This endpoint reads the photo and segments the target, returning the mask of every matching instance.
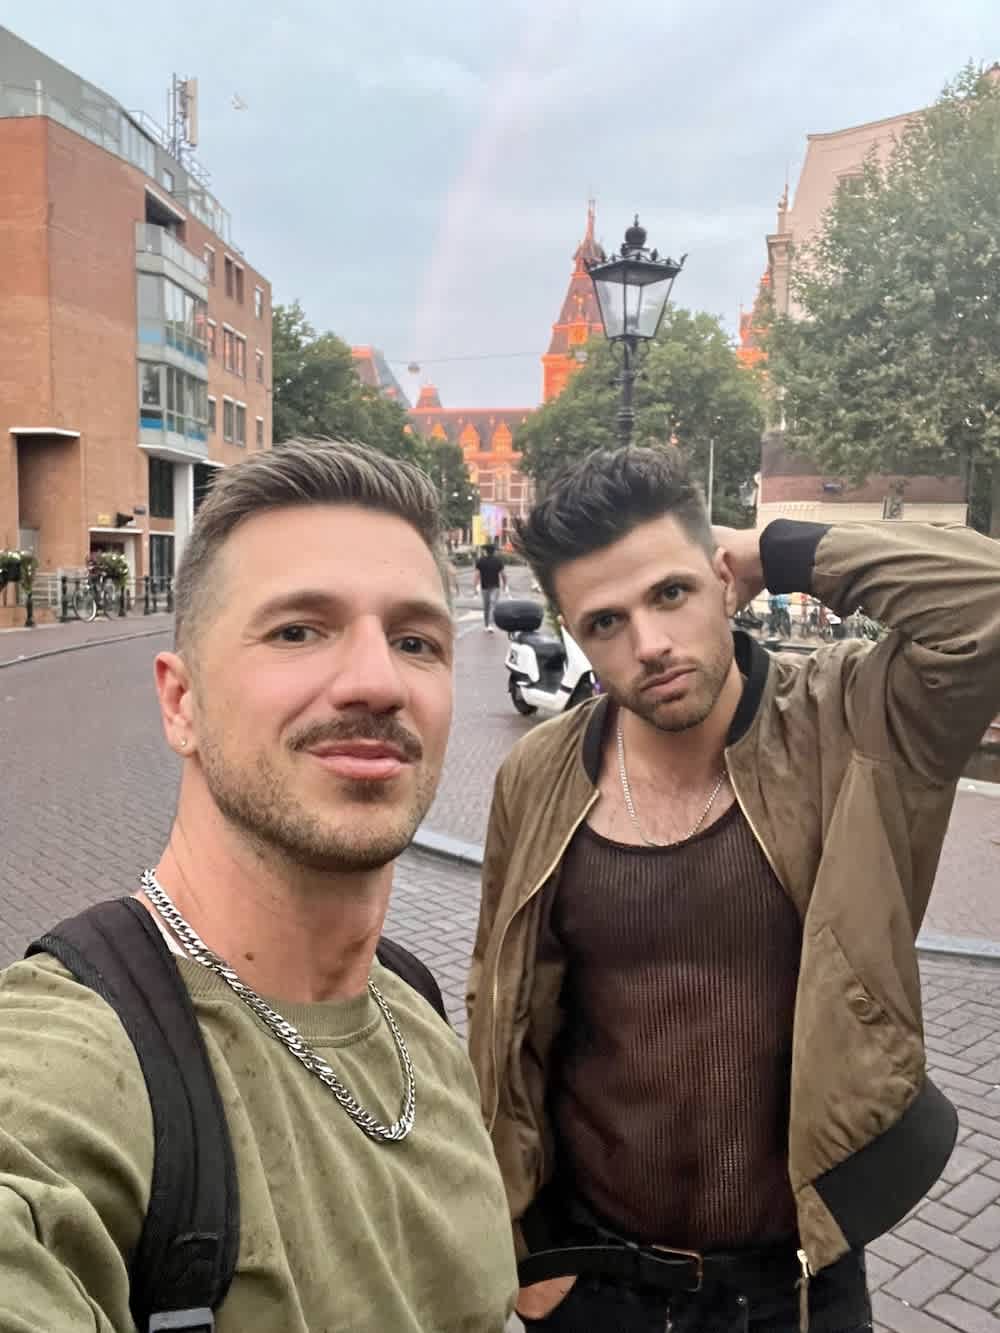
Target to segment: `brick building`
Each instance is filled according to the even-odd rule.
[[[918,111],[830,133],[809,134],[801,173],[791,203],[787,187],[778,204],[776,231],[766,237],[768,262],[753,311],[740,313],[740,344],[737,354],[744,365],[755,366],[766,360],[759,340],[771,310],[778,316],[802,317],[790,287],[796,251],[815,236],[838,188],[850,188],[871,153],[884,166],[907,123]],[[841,478],[820,476],[813,461],[787,448],[782,428],[769,432],[763,441],[756,519],[761,528],[776,517],[790,517],[819,522],[902,520],[964,524],[967,512],[964,481],[956,477],[874,475],[858,488],[849,485]]]
[[[230,217],[208,190],[206,174],[186,151],[170,152],[163,131],[0,27],[0,461],[0,546],[33,550],[42,574],[80,570],[93,550],[120,550],[136,575],[172,573],[211,472],[271,443],[271,288],[232,242]]]

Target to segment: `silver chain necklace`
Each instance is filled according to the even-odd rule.
[[[384,1017],[392,1035],[405,1083],[402,1109],[399,1117],[391,1126],[383,1124],[364,1108],[336,1075],[330,1065],[309,1046],[295,1027],[286,1020],[240,979],[234,970],[205,944],[175,906],[156,878],[152,870],[146,869],[140,877],[142,889],[159,915],[173,931],[192,959],[221,977],[266,1027],[272,1036],[281,1043],[330,1090],[353,1122],[369,1137],[379,1142],[395,1142],[404,1139],[413,1127],[415,1116],[415,1083],[413,1067],[402,1035],[387,1002],[375,984],[369,979],[368,990]]]
[[[723,770],[698,820],[684,837],[665,842],[659,842],[649,839],[643,832],[633,801],[626,768],[624,742],[622,725],[619,719],[617,726],[617,748],[619,775],[626,809],[642,842],[649,847],[662,848],[674,846],[689,840],[700,830],[708,816],[719,794],[728,774]]]

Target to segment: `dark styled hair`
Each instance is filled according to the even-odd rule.
[[[561,565],[605,548],[625,537],[638,525],[669,515],[676,519],[688,537],[712,557],[716,544],[700,489],[691,478],[681,453],[674,445],[660,448],[638,447],[595,451],[560,474],[527,517],[515,522],[515,546],[531,566],[548,599],[555,604],[554,577]]]
[[[178,652],[190,650],[211,610],[219,581],[217,556],[236,526],[258,513],[287,507],[337,504],[358,506],[403,519],[416,530],[434,557],[450,602],[450,583],[442,536],[442,525],[437,491],[427,476],[412,463],[396,460],[360,444],[326,440],[294,440],[255,455],[218,473],[196,516],[175,579],[175,642]]]
[[[486,555],[490,555],[494,554],[496,549],[495,544],[491,542],[484,543],[483,549]]]

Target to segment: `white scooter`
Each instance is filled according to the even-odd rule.
[[[595,681],[590,663],[571,635],[561,625],[561,637],[539,632],[544,616],[543,606],[531,600],[500,600],[494,607],[494,620],[498,627],[509,634],[510,644],[505,661],[509,674],[508,687],[514,707],[524,716],[538,712],[553,716],[575,705],[595,694]]]

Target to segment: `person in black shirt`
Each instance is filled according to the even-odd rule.
[[[494,544],[488,543],[483,546],[483,554],[477,562],[475,568],[474,591],[481,591],[483,608],[484,626],[486,632],[493,633],[493,610],[501,589],[508,590],[503,559],[498,555]]]

